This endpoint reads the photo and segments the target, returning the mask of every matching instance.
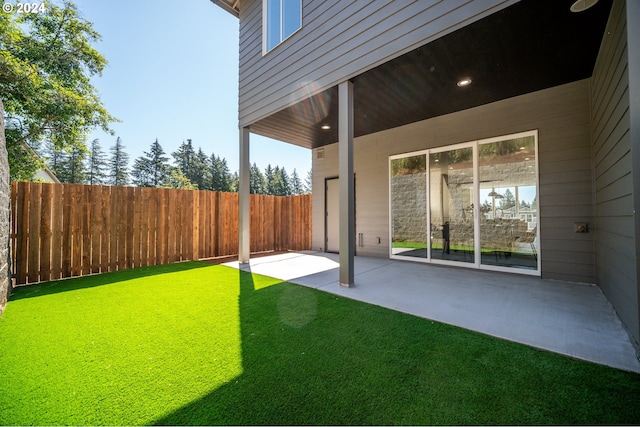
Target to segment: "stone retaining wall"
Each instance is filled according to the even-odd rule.
[[[426,243],[427,230],[426,189],[425,183],[426,173],[417,173],[408,175],[397,175],[393,177],[391,183],[393,230],[393,241],[409,241]]]
[[[10,289],[9,252],[10,222],[10,183],[8,159],[4,129],[4,113],[2,101],[0,99],[0,316],[6,303]]]

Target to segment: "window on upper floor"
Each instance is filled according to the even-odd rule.
[[[264,30],[263,39],[264,53],[268,52],[285,40],[302,27],[302,0],[263,0],[263,9],[264,13],[263,20],[263,26]]]

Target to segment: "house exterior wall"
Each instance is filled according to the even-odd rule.
[[[593,160],[595,188],[596,256],[597,282],[613,305],[636,342],[640,342],[640,332],[638,300],[638,268],[636,254],[637,233],[634,215],[634,198],[633,169],[640,166],[632,163],[632,141],[630,127],[629,77],[626,10],[624,1],[615,1],[592,78],[592,97],[591,102],[593,129]]]
[[[54,183],[60,183],[60,182],[57,178],[50,170],[46,169],[44,170],[38,170],[34,176],[34,180],[43,182]]]
[[[542,277],[591,283],[596,281],[594,265],[595,254],[594,233],[574,233],[574,222],[593,222],[593,181],[591,161],[590,110],[589,105],[590,83],[588,79],[540,91],[357,138],[354,143],[354,164],[356,188],[356,234],[363,233],[363,245],[355,247],[358,255],[389,257],[389,194],[388,157],[393,155],[538,129],[539,182],[540,186],[538,194],[540,225]],[[318,159],[317,148],[313,154],[313,249],[322,250],[324,246],[324,178],[338,176],[338,144],[324,146],[324,159]]]
[[[413,1],[405,0],[347,1],[303,0],[303,25],[301,30],[263,56],[262,47],[262,0],[243,0],[240,4],[239,91],[239,127],[245,127],[309,96],[336,85],[367,70],[515,3],[515,0],[485,0],[481,1],[455,0],[440,1],[430,0]]]
[[[636,292],[638,296],[637,303],[637,327],[633,330],[640,330],[640,2],[626,2],[627,14],[627,29],[628,57],[630,105],[630,120],[631,124],[630,133],[632,155],[634,196],[635,230],[636,258]],[[635,333],[634,338],[638,358],[640,359],[640,333]]]

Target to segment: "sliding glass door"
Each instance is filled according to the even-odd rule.
[[[515,269],[538,275],[539,267],[537,188],[537,132],[519,134],[390,157],[390,254],[392,258],[411,259],[508,271]]]
[[[480,198],[483,202],[480,209],[480,228],[481,264],[488,265],[532,269],[537,269],[537,187],[535,135],[530,135],[509,139],[482,143],[478,145],[479,158]]]
[[[474,199],[473,146],[445,151],[429,153],[429,196],[431,241],[431,259],[457,261],[471,263],[475,263],[474,224]]]
[[[427,248],[428,234],[426,180],[426,154],[421,154],[414,155],[391,159],[390,164],[391,175],[390,181],[392,232],[391,254],[415,258],[427,258]]]

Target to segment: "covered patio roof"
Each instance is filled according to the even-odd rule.
[[[575,0],[524,0],[518,3],[379,66],[352,78],[354,93],[354,136],[358,137],[415,122],[587,78],[592,74],[613,0],[600,0],[592,8],[576,13],[569,11]],[[333,87],[255,123],[250,126],[250,132],[309,148],[315,148],[338,142],[338,87]],[[235,10],[234,0],[212,0]],[[461,87],[456,84],[463,78],[471,79],[471,85]]]

